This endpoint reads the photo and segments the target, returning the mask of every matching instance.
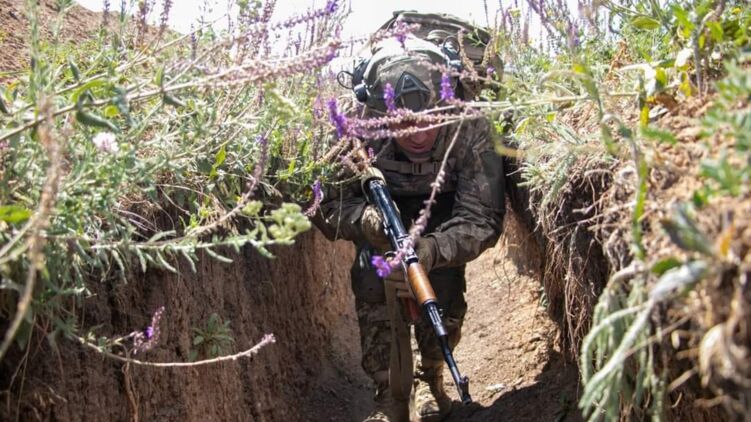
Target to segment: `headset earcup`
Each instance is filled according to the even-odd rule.
[[[363,82],[353,87],[353,91],[357,100],[361,103],[365,103],[367,101],[368,97],[368,93],[366,84]]]

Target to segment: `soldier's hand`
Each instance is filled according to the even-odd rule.
[[[425,268],[426,272],[430,272],[435,263],[437,252],[434,238],[430,237],[425,238],[421,237],[416,241],[415,251],[420,263]]]
[[[375,206],[368,205],[364,208],[360,223],[361,231],[367,242],[381,252],[384,252],[390,249],[390,243],[384,231],[383,220]]]

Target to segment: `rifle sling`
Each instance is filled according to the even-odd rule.
[[[390,355],[389,384],[393,397],[398,400],[409,400],[413,382],[413,364],[411,344],[410,328],[404,316],[400,300],[397,296],[397,290],[406,288],[404,281],[397,281],[386,279],[385,284],[386,304],[390,322],[392,338]]]

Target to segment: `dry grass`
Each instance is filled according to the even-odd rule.
[[[625,150],[609,160],[600,152],[598,118],[594,105],[580,105],[561,113],[557,117],[582,143],[561,148],[552,144],[565,144],[565,138],[538,139],[530,145],[520,145],[525,151],[525,159],[510,166],[524,175],[513,175],[510,189],[516,212],[531,230],[544,252],[543,280],[550,315],[558,324],[570,357],[578,356],[583,339],[591,327],[594,307],[610,276],[634,262],[633,219],[638,173],[634,162]],[[738,197],[724,197],[714,200],[695,217],[697,227],[718,254],[711,261],[711,272],[690,294],[676,296],[657,307],[649,318],[656,369],[667,373],[669,420],[724,420],[733,414],[748,420],[747,410],[751,405],[751,292],[748,285],[751,264],[751,198],[747,195]],[[733,150],[733,139],[717,133],[701,137],[701,121],[714,102],[711,97],[686,99],[653,121],[653,125],[675,135],[675,144],[639,138],[639,146],[649,167],[647,178],[648,194],[640,224],[646,264],[652,265],[665,258],[696,259],[696,255],[679,248],[663,228],[663,222],[670,218],[678,204],[691,202],[693,194],[708,181],[700,173],[700,163],[718,158],[723,150]],[[611,98],[605,106],[619,113],[627,126],[638,127],[637,107],[633,99]],[[528,191],[521,185],[537,174],[529,171],[530,161],[534,170],[545,174],[549,179],[536,181]],[[645,417],[639,407],[622,408],[622,418]],[[646,279],[648,290],[654,286],[660,276],[649,272]],[[632,282],[629,278],[624,285],[627,293]],[[616,55],[615,61],[628,59]]]

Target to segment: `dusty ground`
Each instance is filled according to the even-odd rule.
[[[0,0],[0,54],[0,82],[6,79],[12,79],[17,75],[14,73],[27,67],[29,62],[28,54],[29,28],[24,1],[14,0]],[[89,38],[97,29],[101,22],[101,14],[89,10],[79,6],[74,6],[66,17],[64,29],[61,34],[61,41],[80,40]],[[53,1],[46,0],[39,3],[41,35],[43,39],[49,40],[51,36],[50,24],[57,15],[58,10]]]
[[[507,233],[497,245],[468,266],[466,296],[469,307],[462,341],[454,354],[460,369],[470,380],[470,389],[475,403],[465,408],[460,404],[448,371],[445,375],[445,387],[454,400],[454,409],[447,421],[579,421],[581,417],[576,407],[578,387],[578,373],[573,364],[564,362],[556,345],[557,330],[545,311],[541,286],[536,269],[540,266],[536,254],[512,217],[508,218]],[[329,368],[322,373],[318,392],[309,403],[308,420],[329,421],[360,421],[372,404],[369,382],[359,367],[356,355],[360,350],[355,345],[356,351],[340,361],[343,366],[337,370]],[[355,341],[353,326],[343,324],[333,328],[345,338]]]
[[[578,385],[578,370],[573,364],[564,362],[555,344],[556,328],[545,312],[541,281],[536,270],[539,266],[536,252],[531,246],[531,240],[523,234],[513,218],[507,218],[506,234],[497,245],[468,266],[466,295],[469,308],[462,340],[455,354],[461,368],[470,378],[471,392],[476,403],[466,408],[455,402],[455,409],[448,421],[573,421],[582,419],[576,407]],[[454,386],[447,383],[446,389],[454,395]]]

